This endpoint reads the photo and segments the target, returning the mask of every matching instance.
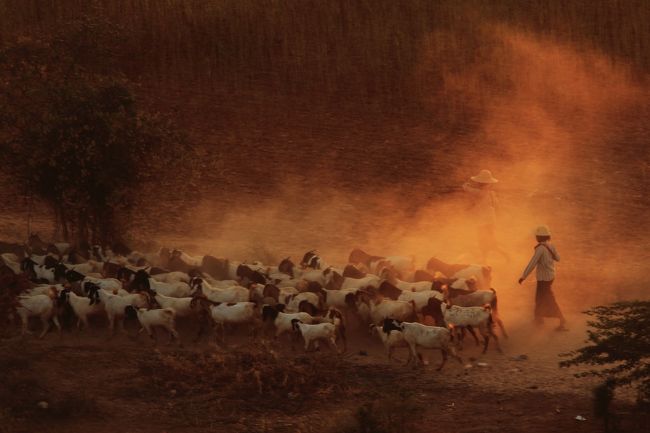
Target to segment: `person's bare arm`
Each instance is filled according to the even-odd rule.
[[[528,276],[534,269],[537,265],[541,256],[542,253],[541,248],[535,248],[535,252],[529,263],[525,269],[520,279],[519,280],[519,284],[521,284]]]

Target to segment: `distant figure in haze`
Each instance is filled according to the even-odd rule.
[[[485,169],[480,171],[478,175],[471,177],[470,180],[463,185],[463,189],[472,195],[474,203],[472,213],[477,222],[477,231],[478,245],[481,252],[482,259],[481,263],[485,264],[489,251],[495,251],[501,254],[508,261],[510,260],[508,255],[504,250],[499,247],[496,237],[496,218],[498,203],[496,194],[491,186],[499,181],[492,176],[490,171]]]
[[[535,232],[537,243],[534,254],[518,282],[521,284],[534,269],[537,268],[536,275],[537,281],[535,311],[535,322],[539,325],[543,324],[543,317],[559,318],[560,323],[556,330],[559,331],[567,331],[566,325],[566,321],[556,301],[551,287],[555,277],[555,262],[561,260],[554,245],[550,244],[551,234],[548,226],[539,226]]]

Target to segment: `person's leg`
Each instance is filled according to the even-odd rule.
[[[568,329],[566,326],[566,320],[565,318],[559,309],[559,307],[558,306],[559,318],[560,322],[558,327],[555,329],[558,331],[567,331]]]
[[[566,320],[562,313],[560,308],[556,300],[551,288],[554,281],[553,279],[552,281],[548,282],[548,291],[549,301],[551,301],[553,305],[554,312],[554,316],[558,318],[561,321],[555,331],[567,331],[566,324]]]
[[[545,287],[545,281],[537,281],[535,303],[535,311],[534,315],[535,325],[539,326],[543,325],[543,318],[542,305],[544,297]]]
[[[490,243],[489,237],[486,233],[489,227],[484,225],[477,228],[477,244],[479,249],[480,255],[480,263],[483,264],[487,263],[488,254],[491,248]]]

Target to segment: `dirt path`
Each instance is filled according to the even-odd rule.
[[[547,329],[537,330],[506,316],[512,337],[503,343],[504,355],[491,350],[484,357],[473,344],[467,344],[462,354],[465,366],[451,360],[441,372],[434,371],[440,359],[438,353],[427,354],[431,364],[418,371],[386,360],[382,346],[359,330],[354,332],[346,355],[335,358],[325,351],[304,355],[299,349],[294,352],[272,342],[252,345],[245,336],[233,337],[224,351],[204,342],[179,347],[162,344],[155,346],[145,337],[135,340],[133,325],[129,333],[107,341],[104,329],[98,328],[82,334],[69,330],[60,337],[50,333],[44,340],[7,338],[0,342],[0,373],[4,389],[0,394],[0,432],[48,431],[201,432],[205,431],[304,432],[355,431],[355,417],[362,413],[366,427],[377,421],[395,431],[479,432],[502,431],[550,432],[559,431],[600,431],[600,424],[591,413],[590,391],[593,380],[575,378],[572,371],[558,368],[558,354],[579,345],[585,333],[579,317],[570,317],[574,328],[568,333],[556,333]],[[246,366],[247,352],[273,352],[275,368],[296,368],[305,384],[288,380],[287,389],[279,389],[268,371],[261,378],[262,393],[257,392],[256,380]],[[242,369],[229,379],[215,379],[213,373],[223,367],[223,358],[238,353]],[[640,419],[623,418],[629,431],[643,431]],[[621,395],[618,411],[627,413],[629,400]],[[193,330],[184,326],[181,333],[187,341]],[[49,409],[38,409],[38,401],[48,401]],[[169,368],[188,375],[181,378],[169,373]],[[575,421],[575,415],[585,416],[587,421]],[[191,364],[198,359],[208,359],[207,363]],[[228,398],[219,392],[228,387]],[[192,387],[203,387],[201,392],[193,392]],[[303,364],[312,375],[304,375]],[[398,356],[405,360],[406,354],[403,350]],[[186,368],[198,368],[195,372],[187,372]],[[525,353],[527,360],[516,359]]]

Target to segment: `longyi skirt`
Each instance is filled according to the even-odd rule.
[[[540,318],[544,317],[557,318],[562,318],[563,316],[557,303],[553,292],[551,288],[553,281],[537,281],[535,311],[535,317]]]

